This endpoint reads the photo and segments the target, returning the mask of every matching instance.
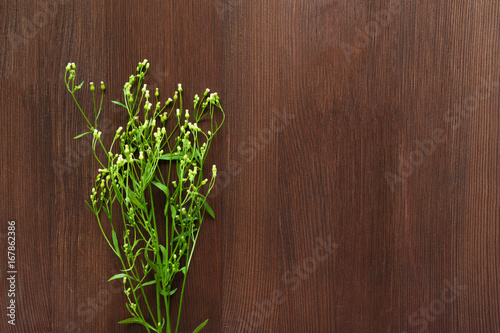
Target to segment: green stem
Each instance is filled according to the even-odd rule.
[[[180,299],[179,303],[179,307],[177,319],[175,333],[177,333],[180,321],[181,311],[183,299],[185,286],[186,282],[187,274],[187,268],[184,274],[184,275],[182,287]]]

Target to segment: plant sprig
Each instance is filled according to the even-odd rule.
[[[100,165],[90,197],[90,201],[85,201],[94,214],[106,242],[119,259],[123,269],[107,281],[121,279],[127,301],[126,307],[131,317],[119,322],[141,324],[150,332],[178,332],[186,279],[205,213],[213,217],[213,212],[207,202],[207,197],[214,185],[218,169],[213,165],[210,179],[204,177],[203,171],[208,153],[214,137],[224,122],[225,114],[219,101],[219,96],[208,89],[201,96],[195,95],[191,115],[188,109],[183,111],[182,87],[180,83],[172,98],[160,103],[158,88],[152,97],[143,80],[151,64],[145,60],[138,64],[135,75],[130,76],[123,89],[124,102],[111,101],[125,109],[129,117],[125,126],[117,128],[110,147],[106,148],[98,128],[98,119],[102,111],[105,86],[101,81],[99,106],[96,102],[96,89],[93,83],[89,85],[93,100],[93,123],[87,116],[78,102],[75,93],[84,86],[82,82],[76,86],[76,65],[70,62],[66,67],[65,84],[87,124],[88,131],[76,136],[75,139],[91,134],[93,138],[91,148],[94,156]],[[170,314],[171,297],[178,289],[172,289],[174,279],[180,272],[183,277],[175,329]],[[165,195],[162,205],[163,216],[157,218],[153,201],[155,187]],[[155,288],[155,300],[147,299],[147,288]],[[103,213],[108,221],[112,232],[106,232],[103,226]],[[117,214],[113,209],[118,207],[122,222],[119,229],[117,225]],[[201,330],[207,323],[208,319],[196,328],[194,332]],[[223,114],[220,124],[216,119],[216,112]],[[202,130],[202,123],[207,123],[208,131]],[[164,229],[164,242],[160,232]]]

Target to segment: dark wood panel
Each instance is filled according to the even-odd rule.
[[[0,157],[2,200],[0,204],[2,251],[0,258],[2,316],[0,332],[142,332],[142,328],[115,324],[127,316],[119,283],[105,282],[119,267],[83,201],[89,194],[97,165],[90,156],[86,142],[71,139],[85,128],[63,84],[63,69],[69,61],[77,63],[81,80],[107,83],[107,101],[120,98],[121,87],[140,60],[147,58],[152,64],[148,84],[167,94],[181,82],[188,97],[209,88],[219,93],[228,118],[212,148],[210,162],[218,165],[219,181],[210,198],[218,219],[205,223],[187,284],[181,332],[190,332],[205,318],[211,319],[204,332],[500,332],[500,248],[499,161],[500,5],[494,1],[306,1],[284,2],[224,0],[191,2],[85,1],[54,0],[37,3],[25,1],[0,2],[0,88],[2,153]],[[6,324],[7,278],[6,237],[8,220],[16,220],[17,252],[17,327]],[[103,116],[111,129],[125,120],[118,107],[108,106]],[[87,92],[80,95],[89,107]]]

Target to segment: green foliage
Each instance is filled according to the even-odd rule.
[[[105,87],[101,81],[100,104],[96,104],[96,88],[91,81],[90,86],[94,104],[92,123],[76,99],[75,92],[83,87],[83,82],[75,86],[76,66],[73,62],[66,67],[65,84],[87,124],[88,130],[74,138],[79,138],[87,134],[93,135],[91,148],[94,156],[100,165],[88,205],[95,215],[104,238],[123,266],[122,273],[115,275],[108,280],[122,279],[127,301],[126,305],[131,317],[120,322],[124,324],[141,324],[149,332],[174,332],[169,313],[171,296],[178,290],[171,287],[177,273],[182,273],[183,279],[175,332],[178,330],[186,277],[204,217],[206,211],[212,218],[215,214],[206,201],[208,195],[214,185],[217,168],[213,165],[210,180],[202,175],[208,151],[214,137],[224,121],[225,116],[216,93],[212,93],[207,89],[201,98],[195,94],[192,115],[186,109],[183,113],[182,88],[180,84],[172,97],[161,103],[157,89],[152,98],[143,80],[150,65],[146,60],[138,64],[137,71],[124,86],[124,102],[112,101],[123,108],[129,114],[126,126],[117,128],[110,147],[105,147],[98,129],[98,120],[102,110]],[[158,202],[160,197],[163,206],[161,218],[156,216],[154,204]],[[155,288],[156,300],[146,298],[147,288]],[[107,217],[111,232],[104,232],[102,212]],[[216,122],[216,111],[222,114],[221,123]],[[207,320],[195,329],[196,333],[206,325]],[[119,211],[118,217],[114,210],[118,207]],[[164,237],[160,237],[160,231],[164,232]],[[154,99],[154,106],[149,100]],[[200,126],[207,129],[206,133]]]

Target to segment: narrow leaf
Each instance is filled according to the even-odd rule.
[[[113,187],[116,198],[117,200],[118,198],[119,203],[122,204],[124,199],[123,198],[120,187],[119,189],[116,182],[112,182],[111,183]]]
[[[118,324],[143,324],[143,320],[139,318],[135,317],[132,317],[118,322]]]
[[[175,206],[176,205],[171,204],[173,205],[170,205],[171,214],[172,218],[172,222],[173,220],[175,223],[175,218],[177,214],[177,212]]]
[[[83,80],[75,89],[75,90],[79,89],[83,86],[84,82]]]
[[[160,160],[178,160],[182,157],[177,153],[167,153],[169,154],[165,154],[159,157]]]
[[[112,231],[112,235],[113,245],[114,245],[116,254],[121,258],[120,253],[119,245],[116,233],[113,229]]]
[[[92,132],[90,131],[88,132],[82,133],[74,137],[74,139],[77,139],[86,135]]]
[[[201,155],[198,149],[196,149],[193,151],[192,158],[193,156],[195,160],[196,159],[201,162]]]
[[[146,260],[149,266],[156,272],[160,271],[159,270],[158,265],[156,264],[152,261],[151,260],[146,254],[145,256]]]
[[[128,110],[127,106],[120,102],[116,101],[110,101],[113,103],[123,107]]]
[[[155,181],[152,181],[152,183],[166,194],[167,198],[169,197],[169,191],[167,187],[163,184],[159,182]]]
[[[108,282],[112,281],[113,280],[125,278],[130,279],[136,281],[136,279],[132,277],[127,274],[123,273],[118,273],[120,274],[116,274],[109,279]]]
[[[177,288],[175,289],[170,291],[166,291],[162,290],[159,291],[161,295],[166,296],[170,296],[174,294],[177,290]]]
[[[152,221],[152,218],[154,213],[154,209],[152,208],[150,211],[149,215],[148,216],[149,221]]]
[[[85,200],[85,202],[89,208],[93,211],[94,211],[93,207],[86,201],[88,200]]]
[[[160,243],[159,247],[161,251],[162,255],[165,260],[163,261],[166,261],[167,252],[166,248],[162,245]]]
[[[154,280],[150,280],[152,281],[149,281],[145,283],[142,284],[143,287],[146,286],[154,284],[158,281]]]
[[[204,326],[208,323],[208,319],[206,320],[197,327],[193,332],[194,333],[196,333],[200,331],[200,330],[204,328]]]
[[[188,230],[180,234],[174,238],[173,238],[172,242],[174,242],[178,240],[179,238],[183,236],[186,237],[193,233],[195,233],[197,230],[197,228],[193,228],[192,230]]]
[[[112,217],[109,211],[106,207],[106,206],[103,205],[102,208],[109,220],[113,219],[112,218]]]
[[[215,215],[212,209],[206,201],[205,200],[204,205],[206,210],[209,214],[211,217],[215,219]]]
[[[127,189],[127,195],[132,202],[137,205],[140,209],[145,210],[146,210],[146,208],[137,198],[134,192],[128,188]]]

